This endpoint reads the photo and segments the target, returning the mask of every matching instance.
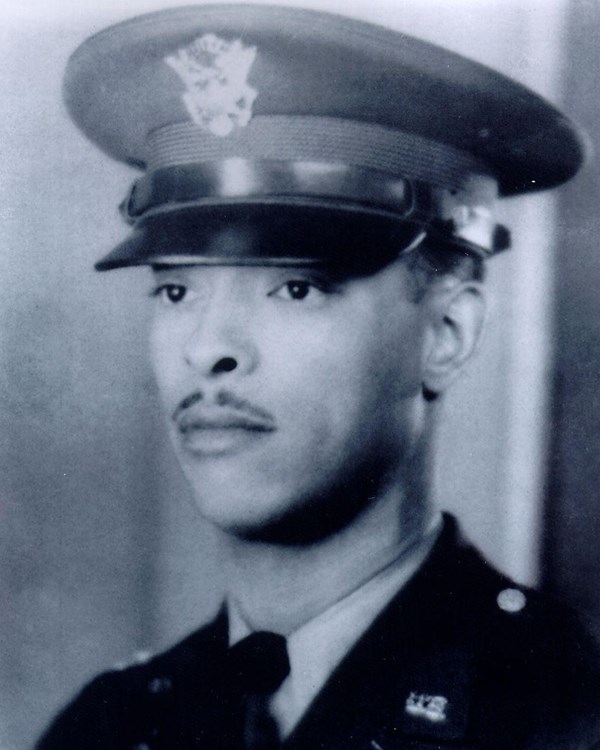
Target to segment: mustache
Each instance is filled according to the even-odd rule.
[[[171,417],[173,421],[177,423],[186,412],[197,404],[202,402],[206,403],[208,407],[219,407],[233,411],[241,416],[267,423],[274,424],[275,420],[274,416],[267,410],[228,390],[218,391],[213,400],[207,401],[203,391],[199,390],[193,392],[182,399],[173,412]]]

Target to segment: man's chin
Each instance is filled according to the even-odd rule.
[[[193,493],[200,514],[220,532],[244,542],[304,547],[326,540],[350,524],[371,503],[365,494],[343,492],[343,497],[332,491],[324,493],[310,494],[292,499],[273,498],[270,502],[266,495],[249,493],[242,498],[235,492],[227,494],[221,490],[218,496],[214,493],[208,493],[205,487]]]
[[[239,497],[239,484],[237,488],[228,493],[222,486],[218,492],[209,492],[206,485],[200,488],[192,488],[192,498],[201,516],[218,531],[226,535],[248,542],[254,541],[275,542],[278,535],[276,530],[281,526],[285,525],[285,517],[289,511],[282,510],[276,501],[270,504],[264,495],[258,495],[261,501],[253,500],[254,495],[249,493],[243,497]]]

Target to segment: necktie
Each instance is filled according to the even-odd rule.
[[[275,750],[280,746],[278,730],[275,721],[269,711],[269,698],[279,687],[288,674],[290,668],[284,636],[267,632],[255,632],[236,644],[229,650],[228,663],[230,678],[241,699],[242,717],[243,746],[245,750]]]

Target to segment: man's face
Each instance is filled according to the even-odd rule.
[[[223,530],[245,537],[311,537],[317,528],[333,531],[346,523],[376,497],[381,484],[398,475],[419,434],[422,359],[426,314],[410,297],[406,269],[397,262],[370,276],[340,280],[319,271],[280,267],[181,266],[154,271],[156,304],[151,337],[152,358],[173,445],[202,514]]]

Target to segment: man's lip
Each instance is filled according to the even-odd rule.
[[[181,415],[177,421],[177,426],[180,433],[184,435],[192,431],[231,430],[241,429],[251,432],[272,432],[275,428],[274,424],[265,420],[258,420],[244,414],[229,412],[210,414],[191,409],[190,411]]]
[[[205,408],[192,407],[181,414],[176,422],[179,443],[186,453],[202,458],[227,456],[256,447],[276,429],[274,422],[231,410],[212,411]]]

